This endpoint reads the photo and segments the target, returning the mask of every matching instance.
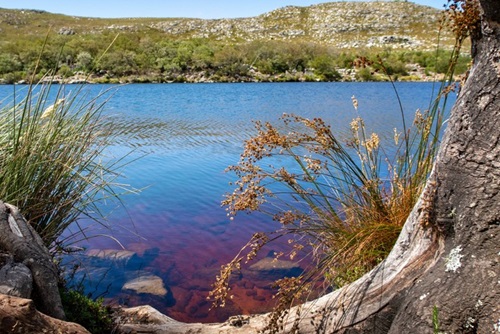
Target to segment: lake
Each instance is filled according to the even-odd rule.
[[[134,257],[111,268],[108,262],[83,256],[74,256],[71,261],[82,261],[84,265],[76,272],[75,279],[82,279],[86,290],[96,296],[102,295],[109,300],[131,306],[148,303],[177,320],[193,322],[222,321],[230,315],[268,310],[273,306],[269,277],[253,277],[243,274],[236,278],[233,291],[235,298],[226,308],[209,311],[210,305],[206,298],[220,266],[229,262],[255,231],[270,230],[276,227],[269,217],[257,214],[241,214],[230,220],[220,203],[225,193],[232,191],[229,182],[234,181],[234,176],[224,171],[227,166],[237,163],[245,140],[254,134],[253,120],[275,121],[284,113],[292,113],[310,118],[321,117],[342,137],[347,132],[350,121],[357,116],[350,98],[355,95],[359,102],[359,115],[364,118],[369,129],[392,139],[394,128],[401,129],[401,115],[393,88],[389,83],[258,83],[252,84],[134,84],[116,87],[89,84],[85,89],[92,95],[111,88],[113,93],[105,108],[105,114],[113,123],[116,140],[107,153],[118,156],[131,152],[126,159],[131,162],[123,168],[120,182],[142,190],[139,194],[123,195],[123,204],[104,207],[111,230],[95,227],[89,234],[102,235],[77,243],[88,250],[123,249],[133,252]],[[411,122],[416,109],[428,109],[434,83],[396,83],[407,120]],[[154,275],[161,278],[168,292],[165,297],[122,291],[124,283],[144,275]],[[13,86],[0,86],[0,101],[13,92]],[[281,246],[277,245],[272,250],[279,250]]]

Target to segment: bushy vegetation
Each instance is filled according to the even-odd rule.
[[[80,80],[89,79],[95,82],[139,82],[244,81],[292,81],[387,80],[378,67],[359,69],[353,67],[353,60],[362,57],[374,61],[380,55],[386,64],[387,70],[396,80],[419,80],[422,72],[430,75],[447,73],[446,64],[452,45],[446,45],[437,55],[430,45],[403,47],[391,44],[374,46],[338,46],[310,37],[285,39],[271,34],[276,34],[274,26],[297,25],[296,20],[283,19],[278,12],[266,18],[267,36],[225,37],[207,33],[207,37],[199,38],[193,36],[205,36],[196,28],[200,22],[185,20],[174,20],[175,24],[184,25],[193,23],[193,33],[177,34],[164,32],[162,25],[171,23],[169,19],[101,19],[79,18],[41,12],[0,10],[2,35],[0,41],[0,82],[11,83],[30,80],[36,66],[38,70],[35,79],[40,79],[50,72],[63,79],[79,74]],[[464,56],[458,59],[457,74],[464,71],[471,58]],[[417,35],[428,35],[417,23],[406,27]],[[47,34],[48,21],[51,25],[48,43],[43,37]],[[349,36],[340,34],[337,38],[349,40]],[[411,11],[419,11],[418,6],[412,6]],[[360,30],[357,35],[368,33]]]
[[[384,76],[378,74],[380,69],[376,67],[360,70],[353,68],[353,60],[360,56],[373,60],[381,55],[385,63],[390,64],[386,69],[396,78],[409,77],[411,71],[419,67],[428,74],[437,73],[446,73],[447,60],[451,51],[441,51],[436,59],[436,52],[407,50],[382,50],[358,49],[342,50],[329,46],[305,42],[263,41],[243,42],[234,44],[208,39],[194,39],[178,40],[166,39],[160,36],[137,33],[123,33],[118,36],[112,46],[104,56],[100,57],[116,36],[109,34],[78,36],[61,36],[51,37],[41,57],[37,52],[40,48],[41,42],[35,39],[25,43],[20,41],[8,45],[0,50],[0,76],[7,84],[27,79],[37,63],[40,69],[38,79],[56,67],[59,77],[66,78],[76,74],[91,75],[100,82],[113,82],[119,80],[164,82],[198,80],[203,77],[212,81],[248,81],[252,80],[265,81],[329,81],[350,80],[349,76],[341,76],[339,69],[351,69],[359,81],[385,80]],[[463,72],[471,58],[464,56],[459,59],[458,72]],[[195,79],[188,78],[196,74]]]
[[[64,288],[61,291],[61,298],[66,316],[68,321],[80,324],[92,334],[107,334],[112,333],[113,329],[112,309],[103,304],[103,298],[94,300],[84,294],[82,290],[72,290]]]
[[[106,156],[105,151],[112,139],[110,135],[110,124],[102,117],[101,113],[106,101],[105,92],[97,96],[87,96],[84,86],[72,86],[73,91],[66,91],[65,86],[49,84],[15,87],[9,102],[4,100],[0,109],[0,199],[18,207],[29,222],[39,234],[54,258],[68,250],[67,246],[87,237],[87,228],[79,224],[80,219],[89,218],[107,227],[104,219],[101,215],[98,203],[116,200],[118,186],[114,181],[121,167],[120,158]],[[93,300],[84,294],[81,286],[75,289],[68,286],[61,272],[60,292],[67,320],[79,323],[93,333],[110,333],[113,325],[110,308],[103,305],[103,300]],[[62,234],[71,225],[76,228],[72,234]]]
[[[216,304],[223,305],[230,292],[229,280],[233,271],[240,269],[242,263],[252,260],[264,246],[279,239],[285,239],[290,248],[290,252],[274,254],[296,261],[306,257],[313,257],[314,265],[306,270],[302,276],[277,281],[279,299],[276,316],[276,322],[286,311],[291,303],[300,301],[318,287],[318,282],[327,289],[340,287],[354,281],[383,260],[391,250],[409,214],[421,193],[430,172],[439,141],[443,110],[439,97],[432,102],[432,108],[424,112],[417,111],[412,125],[407,125],[403,115],[401,129],[394,129],[393,141],[382,143],[378,133],[369,133],[361,116],[364,112],[358,99],[353,96],[353,106],[359,115],[350,123],[351,135],[344,140],[333,133],[328,125],[321,119],[309,119],[293,115],[284,115],[278,125],[256,122],[256,135],[247,141],[239,163],[228,168],[237,176],[233,193],[227,195],[223,203],[228,209],[228,214],[233,216],[240,212],[260,211],[270,215],[281,227],[272,233],[257,233],[230,264],[223,267],[211,294]]]

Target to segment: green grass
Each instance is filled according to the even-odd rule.
[[[440,332],[439,315],[439,311],[437,306],[433,306],[432,319],[433,329],[433,333],[435,334],[439,334]]]

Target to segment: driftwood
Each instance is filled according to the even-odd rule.
[[[483,333],[500,333],[500,7],[497,0],[480,0],[481,14],[481,31],[476,31],[473,37],[474,65],[452,111],[431,178],[427,181],[426,189],[407,221],[396,245],[387,259],[372,271],[357,281],[319,299],[292,309],[283,329],[284,333]],[[264,328],[267,315],[248,317],[237,323],[211,324],[184,324],[165,318],[156,325],[122,325],[123,330],[154,330],[158,333],[256,333]]]
[[[0,333],[5,334],[46,334],[50,333],[65,334],[90,334],[88,331],[78,324],[66,322],[61,320],[50,317],[36,310],[35,306],[32,300],[19,298],[0,294]]]
[[[16,262],[23,264],[30,269],[33,280],[33,287],[32,298],[38,310],[52,317],[59,319],[64,319],[65,317],[58,288],[58,274],[57,269],[48,251],[40,237],[23,217],[17,208],[13,206],[0,201],[0,250],[11,254]]]

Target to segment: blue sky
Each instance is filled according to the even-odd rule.
[[[0,0],[0,8],[39,9],[51,12],[77,16],[114,18],[119,17],[180,17],[203,18],[227,18],[255,16],[287,5],[306,6],[313,4],[323,3],[328,1],[300,0],[262,0],[258,1],[242,0],[145,0],[141,1],[133,0],[87,0],[83,1],[69,0],[52,0],[48,1],[36,0]],[[442,8],[446,0],[414,0],[413,2],[438,8]]]

